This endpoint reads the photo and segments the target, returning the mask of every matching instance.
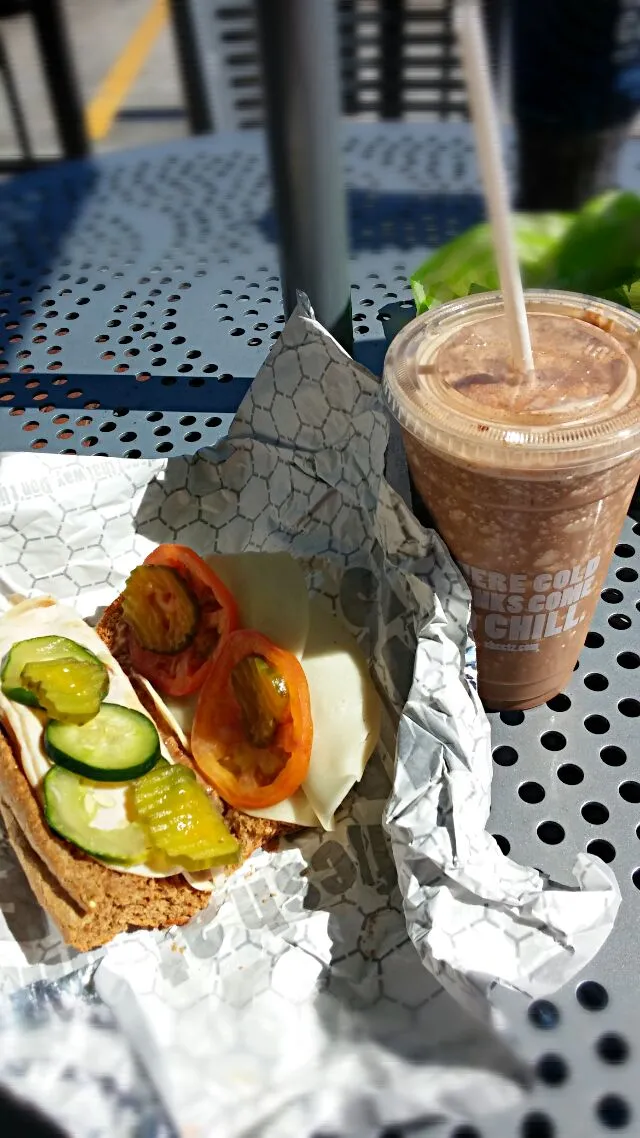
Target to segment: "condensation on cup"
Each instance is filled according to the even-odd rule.
[[[480,694],[487,707],[502,709],[529,708],[547,701],[566,686],[581,650],[640,471],[640,316],[617,305],[577,294],[531,290],[525,295],[537,372],[527,380],[513,373],[500,293],[481,294],[443,305],[409,323],[393,342],[386,356],[383,385],[388,405],[401,426],[413,482],[471,587]]]

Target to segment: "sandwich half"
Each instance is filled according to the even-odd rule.
[[[212,889],[204,874],[170,873],[160,876],[128,871],[97,859],[55,833],[45,820],[40,773],[47,760],[34,736],[42,731],[41,716],[31,708],[12,703],[0,693],[0,811],[10,842],[36,897],[55,922],[66,942],[82,952],[105,944],[122,931],[135,928],[160,928],[184,924],[209,903]],[[106,611],[95,633],[70,610],[48,597],[22,602],[0,620],[0,652],[4,658],[12,642],[53,632],[89,642],[97,634],[105,649],[99,654],[109,668],[113,687],[117,677],[119,694],[135,707],[140,705],[156,725],[165,757],[191,768],[191,761],[176,738],[159,718],[145,688],[127,675],[129,664],[119,599]],[[227,827],[238,842],[239,852],[232,868],[259,848],[273,844],[286,826],[274,821],[250,818],[238,811],[226,809]],[[213,791],[209,795],[221,813],[225,808]],[[118,650],[119,666],[115,659],[112,650]],[[128,697],[125,684],[132,690]]]
[[[310,826],[333,829],[337,809],[361,775],[379,737],[381,706],[360,648],[323,599],[309,596],[302,568],[287,554],[240,554],[203,560],[187,547],[163,544],[131,573],[122,594],[108,607],[94,630],[70,609],[51,598],[22,601],[0,617],[0,811],[10,840],[35,894],[70,945],[84,951],[106,943],[122,930],[182,925],[206,906],[217,880],[261,848],[275,848],[282,833]]]

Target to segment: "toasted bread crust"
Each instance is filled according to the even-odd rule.
[[[181,874],[165,878],[148,878],[111,869],[56,836],[46,824],[40,799],[27,780],[7,734],[0,727],[0,811],[8,837],[36,897],[53,919],[68,944],[82,952],[104,945],[120,932],[133,928],[159,928],[184,924],[209,903],[210,893],[192,888]],[[104,613],[97,627],[97,632],[130,679],[141,701],[152,717],[167,748],[175,761],[191,765],[190,758],[159,718],[147,692],[132,676],[119,597]],[[220,803],[227,824],[241,844],[243,861],[257,849],[273,846],[282,832],[291,828],[278,823],[251,818]]]

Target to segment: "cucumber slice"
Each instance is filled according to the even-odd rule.
[[[70,842],[88,854],[106,861],[125,864],[140,864],[146,861],[148,853],[148,841],[146,829],[138,822],[129,822],[113,829],[104,829],[95,824],[104,803],[99,800],[105,796],[105,789],[60,766],[54,766],[48,772],[43,782],[45,817],[51,829],[61,837]]]
[[[104,665],[94,653],[71,640],[62,636],[49,635],[17,642],[5,656],[0,674],[0,684],[2,691],[8,698],[26,705],[35,707],[39,706],[36,694],[25,687],[21,679],[23,669],[29,664],[56,660],[66,657],[78,661],[91,662],[104,672],[105,696],[108,689],[108,674]]]
[[[45,728],[44,743],[47,754],[55,763],[79,774],[98,781],[118,782],[133,779],[148,772],[156,763],[160,754],[159,736],[156,727],[147,716],[137,711],[116,704],[104,703],[95,717],[82,725],[51,720]]]
[[[59,721],[81,724],[90,720],[98,713],[102,701],[107,695],[109,683],[106,668],[98,661],[77,660],[71,657],[63,657],[55,660],[30,662],[22,669],[21,678],[24,687],[34,694],[40,707],[52,718]]]

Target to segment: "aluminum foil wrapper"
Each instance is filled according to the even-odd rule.
[[[382,738],[361,782],[347,797],[332,832],[308,831],[284,842],[278,854],[257,853],[217,891],[210,907],[182,930],[123,934],[102,951],[85,956],[69,950],[33,899],[6,840],[0,840],[0,1078],[15,1091],[35,1101],[75,1135],[164,1135],[174,1126],[187,1138],[306,1138],[321,1133],[367,1138],[389,1125],[477,1114],[513,1105],[528,1074],[501,1034],[490,996],[498,983],[533,996],[549,992],[575,975],[602,945],[614,921],[620,895],[609,868],[582,854],[575,867],[576,888],[570,891],[504,856],[485,829],[490,803],[491,763],[489,728],[476,693],[474,648],[468,636],[469,594],[439,537],[423,529],[384,476],[389,427],[375,377],[351,361],[301,305],[261,370],[224,443],[191,459],[150,462],[7,454],[0,459],[0,592],[7,602],[12,595],[51,592],[90,619],[120,591],[127,573],[160,541],[177,540],[201,552],[290,551],[306,568],[310,592],[324,595],[367,653],[384,703]]]

